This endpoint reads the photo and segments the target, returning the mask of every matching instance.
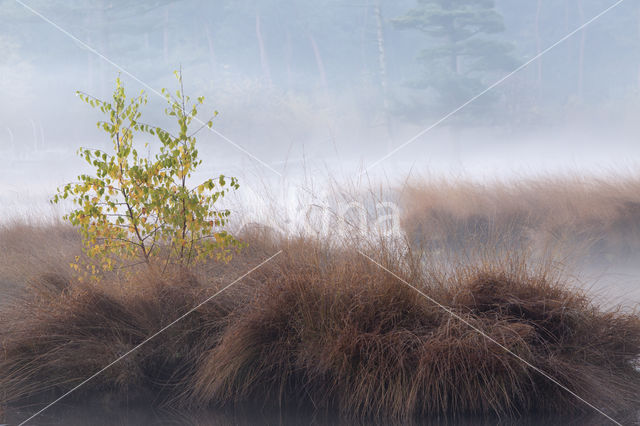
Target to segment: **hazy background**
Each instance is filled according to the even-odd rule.
[[[142,117],[146,123],[172,128],[172,121],[163,115],[164,99],[153,92],[165,87],[176,91],[173,71],[182,68],[186,94],[207,98],[199,116],[205,120],[217,110],[213,128],[199,133],[199,153],[204,161],[197,179],[225,174],[239,177],[241,188],[231,201],[248,220],[278,222],[285,226],[309,219],[310,206],[330,200],[329,186],[361,189],[373,183],[398,185],[409,176],[443,176],[466,179],[519,178],[534,175],[637,175],[640,170],[640,1],[626,0],[563,42],[557,42],[619,1],[613,0],[157,0],[0,0],[0,223],[16,218],[59,217],[67,206],[52,207],[47,203],[57,188],[90,169],[75,153],[79,147],[110,148],[110,140],[95,124],[102,116],[74,95],[77,90],[108,100],[119,74],[130,96],[145,90],[150,98]],[[640,302],[640,271],[639,267],[586,268],[579,277],[597,299],[637,307]],[[506,80],[457,111],[464,104],[506,76]],[[550,50],[513,75],[509,74],[552,46]]]
[[[247,151],[249,155],[211,131],[201,132],[202,174],[238,174],[249,189],[264,181],[285,185],[321,170],[328,175],[351,178],[474,96],[615,3],[611,0],[498,0],[420,1],[412,0],[297,1],[287,0],[237,1],[124,1],[28,0],[23,3],[40,13],[41,17],[14,0],[0,0],[0,151],[4,161],[0,173],[0,200],[2,217],[47,210],[46,200],[58,185],[73,179],[84,166],[74,153],[79,146],[106,147],[109,139],[94,124],[101,116],[73,95],[77,89],[101,98],[109,97],[119,71],[130,95],[145,89],[150,97],[144,121],[170,127],[162,112],[163,100],[143,86],[176,88],[172,72],[182,66],[187,93],[206,96],[207,112],[220,111],[213,128]],[[370,177],[402,178],[410,173],[432,173],[476,178],[545,173],[601,173],[634,171],[639,159],[640,97],[640,3],[627,0],[369,171]],[[128,72],[124,73],[73,39],[71,34]],[[457,23],[451,27],[448,17],[456,15]]]

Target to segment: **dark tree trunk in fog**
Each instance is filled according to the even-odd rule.
[[[213,38],[211,34],[210,28],[208,24],[205,24],[205,32],[207,40],[208,46],[209,60],[212,72],[213,73],[215,73],[216,67],[216,59],[213,41]]]
[[[169,33],[168,29],[169,23],[169,4],[165,8],[164,14],[163,37],[163,57],[165,65],[169,63],[169,50],[168,46],[169,40]]]
[[[17,157],[17,151],[18,153],[17,147],[15,143],[14,136],[12,130],[8,127],[6,128],[9,135],[9,141],[11,149],[11,153]]]
[[[637,39],[640,40],[640,8],[638,8],[638,12],[637,21],[638,25],[637,29],[638,31],[637,35]],[[637,86],[639,91],[640,89],[640,62],[638,63],[637,76]]]
[[[456,30],[454,20],[451,16],[443,19],[441,24],[444,29],[444,33],[448,35],[448,39],[450,48],[449,53],[449,65],[452,73],[456,75],[460,75],[457,46],[457,41],[455,36]],[[453,10],[453,5],[449,3],[445,3],[442,8],[448,11]]]
[[[291,34],[287,29],[286,34],[285,59],[286,63],[287,81],[287,91],[292,91],[293,87],[293,80],[291,63],[292,61],[292,51]]]
[[[88,89],[92,91],[93,91],[94,77],[94,63],[93,65],[94,57],[94,53],[88,50],[87,51],[87,63],[88,71],[87,76],[88,74]],[[87,38],[87,44],[92,47],[92,40],[90,35],[88,35]]]
[[[99,40],[95,41],[98,43],[97,50],[108,58],[110,54],[108,50],[108,28],[106,16],[106,12],[107,2],[104,0],[99,1],[98,22],[97,27],[99,30]],[[98,66],[99,70],[98,81],[100,93],[106,93],[106,69],[104,60],[98,60]]]
[[[259,47],[261,64],[262,68],[263,75],[265,79],[268,86],[272,86],[272,81],[268,59],[261,28],[261,21],[260,14],[256,12],[256,22],[255,27],[256,35]]]
[[[542,6],[542,0],[538,0],[537,4],[535,22],[536,53],[538,56],[542,49],[541,45],[540,26],[540,18]],[[541,96],[542,88],[542,57],[537,59],[536,70],[536,103],[538,103]]]
[[[585,49],[587,34],[587,29],[586,27],[581,30],[579,46],[578,72],[577,83],[577,96],[579,100],[582,100],[583,95],[584,75],[584,59]],[[581,25],[585,22],[584,15],[583,0],[578,0],[578,9],[580,24]]]
[[[360,47],[360,51],[362,66],[363,70],[368,74],[368,40],[366,31],[368,24],[369,11],[369,7],[364,7],[362,28],[361,35]]]
[[[33,152],[38,153],[39,151],[38,133],[36,124],[34,120],[30,118],[30,123],[32,128],[33,138]]]
[[[321,81],[322,89],[326,97],[328,97],[328,87],[325,70],[321,54],[315,39],[311,33],[307,34],[313,49],[317,67],[319,72]]]
[[[383,103],[383,117],[386,134],[388,141],[388,148],[390,151],[392,147],[391,136],[388,91],[385,49],[382,15],[379,2],[376,2],[374,6],[377,34],[378,58],[380,78],[380,83],[382,91]]]
[[[450,43],[453,47],[451,51],[449,59],[450,59],[450,68],[451,70],[455,75],[459,75],[458,57],[455,46],[455,39],[451,33],[450,39]],[[453,28],[453,25],[451,25],[451,28]]]

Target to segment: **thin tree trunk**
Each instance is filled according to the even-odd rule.
[[[362,66],[364,72],[368,73],[368,53],[367,55],[368,48],[366,47],[368,43],[367,35],[367,31],[369,12],[369,7],[363,7],[364,11],[362,27],[360,45],[361,43],[360,51]]]
[[[328,87],[325,70],[321,54],[317,44],[314,38],[311,33],[308,33],[308,37],[312,46],[317,66],[320,76],[322,89],[324,93],[326,98],[328,99]]]
[[[33,142],[33,152],[37,154],[39,151],[38,134],[36,124],[34,120],[30,118],[30,122],[32,129],[34,139]]]
[[[256,13],[256,22],[255,27],[256,35],[259,46],[261,64],[264,77],[268,86],[272,86],[272,81],[268,59],[263,37],[261,29],[261,19],[259,13]]]
[[[17,145],[15,144],[14,135],[12,131],[9,127],[6,127],[7,131],[8,131],[11,148],[11,152],[16,159],[18,156],[18,154]]]
[[[384,126],[386,131],[388,150],[392,150],[391,131],[390,126],[389,109],[388,88],[385,51],[382,16],[379,2],[375,2],[374,8],[376,21],[377,35],[378,56],[380,79],[380,83],[382,91],[383,101]]]
[[[535,22],[536,53],[538,56],[541,52],[542,48],[541,44],[540,27],[540,20],[542,5],[542,0],[538,0],[537,4]],[[539,57],[536,62],[536,103],[541,98],[542,86],[542,72],[543,68],[542,57]]]
[[[637,15],[638,23],[638,38],[640,41],[640,8],[638,8],[638,17]],[[638,86],[638,90],[640,90],[640,62],[638,65],[638,71],[637,78],[638,78],[637,82]]]
[[[450,37],[451,53],[449,58],[450,62],[450,66],[451,70],[454,75],[459,75],[458,57],[457,50],[457,45],[455,41],[451,35]],[[449,34],[452,34],[453,30],[450,31]]]
[[[97,39],[98,46],[98,50],[107,57],[109,57],[108,46],[108,35],[105,14],[106,5],[104,0],[99,3],[98,20],[99,41]],[[106,90],[105,80],[106,76],[105,61],[101,60],[98,63],[98,84],[100,93],[104,94]]]
[[[209,57],[210,65],[213,73],[216,69],[216,58],[213,41],[213,38],[211,34],[210,29],[208,24],[206,24],[205,27],[205,32],[207,40],[208,45]]]
[[[164,14],[163,37],[163,59],[166,66],[169,62],[169,46],[168,48],[169,40],[169,33],[168,29],[169,23],[169,5],[165,6]]]
[[[293,78],[292,69],[291,65],[293,52],[292,51],[291,34],[287,29],[286,36],[285,61],[286,61],[287,83],[287,90],[292,92],[293,86]]]
[[[459,75],[458,49],[458,45],[454,35],[455,31],[455,24],[454,19],[450,17],[445,19],[442,25],[446,29],[445,33],[449,35],[448,38],[450,49],[449,58],[451,72],[455,75]],[[449,11],[453,9],[453,5],[449,2],[444,2],[442,6],[444,10]]]
[[[582,100],[583,95],[584,77],[584,59],[585,49],[587,34],[587,28],[582,28],[581,33],[579,48],[578,73],[577,86],[577,96],[579,100]],[[579,14],[580,24],[584,23],[584,15],[583,0],[578,0],[578,10]]]
[[[88,87],[90,91],[94,90],[93,86],[94,82],[94,65],[93,58],[94,54],[91,51],[87,50],[87,56],[88,78]],[[92,41],[90,35],[88,35],[87,38],[87,44],[92,47]]]

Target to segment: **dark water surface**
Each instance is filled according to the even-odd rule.
[[[139,405],[124,407],[120,405],[112,407],[101,404],[71,404],[62,402],[31,420],[26,424],[49,426],[58,425],[81,426],[89,425],[102,426],[120,425],[124,426],[145,425],[192,425],[196,426],[213,425],[231,426],[258,425],[364,425],[408,424],[371,419],[359,421],[355,420],[343,420],[323,414],[292,412],[280,412],[253,407],[242,407],[231,409],[202,411],[174,410]],[[521,425],[525,426],[598,425],[615,424],[598,413],[579,416],[531,416],[512,418],[484,417],[444,418],[427,418],[414,421],[413,425],[449,426]],[[5,421],[9,425],[18,425],[39,410],[40,406],[8,410]],[[613,417],[623,425],[640,425],[640,413]]]

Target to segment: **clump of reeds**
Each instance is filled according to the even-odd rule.
[[[204,286],[187,272],[179,272],[160,277],[153,274],[138,273],[124,281],[116,282],[108,280],[95,284],[82,283],[57,275],[43,275],[32,281],[26,294],[2,313],[3,328],[0,333],[2,353],[0,360],[0,385],[4,402],[53,394],[81,382],[142,342],[148,337],[186,312],[215,290],[214,285]],[[151,396],[158,401],[167,397],[182,385],[181,380],[189,374],[200,351],[214,345],[224,327],[224,318],[234,304],[229,298],[231,292],[213,300],[163,333],[161,338],[150,341],[103,372],[84,387],[81,394],[95,396],[97,392],[108,398],[114,394],[133,401]]]
[[[314,238],[288,237],[253,233],[242,237],[250,246],[227,265],[210,264],[197,271],[177,271],[163,277],[142,271],[123,281],[110,277],[98,285],[76,283],[72,278],[51,275],[32,280],[31,290],[2,314],[3,328],[0,334],[0,395],[5,403],[18,403],[28,397],[54,397],[92,375],[216,291],[279,250],[280,255],[89,382],[74,398],[107,394],[125,399],[150,398],[177,405],[226,406],[248,402],[284,408],[310,408],[351,418],[407,420],[429,416],[475,414],[520,415],[533,412],[564,413],[587,412],[592,409],[524,363],[522,359],[549,374],[572,391],[611,414],[639,406],[640,373],[637,369],[640,352],[640,316],[634,312],[601,309],[586,294],[574,289],[544,266],[537,270],[517,256],[470,264],[429,264],[398,244],[340,245]]]
[[[445,249],[465,250],[474,245],[498,244],[514,250],[533,248],[541,252],[553,245],[577,253],[587,263],[599,263],[612,264],[638,261],[640,250],[640,179],[636,176],[601,178],[573,177],[540,178],[510,182],[477,183],[460,181],[453,182],[442,180],[415,180],[403,190],[403,212],[402,225],[413,244],[429,251]]]
[[[385,266],[466,321],[461,321],[354,250],[325,253],[318,242],[298,241],[274,264],[258,271],[261,284],[251,302],[235,313],[219,344],[206,353],[194,378],[191,398],[205,404],[257,400],[278,404],[305,404],[350,416],[407,419],[420,415],[461,414],[520,414],[532,412],[579,412],[590,408],[489,340],[488,336],[600,407],[615,411],[639,403],[640,375],[633,367],[640,354],[640,317],[622,312],[601,312],[586,296],[554,280],[546,271],[532,271],[519,259],[511,259],[497,267],[486,265],[462,267],[453,273],[402,267],[401,261],[385,262]],[[467,322],[487,335],[470,328]]]

